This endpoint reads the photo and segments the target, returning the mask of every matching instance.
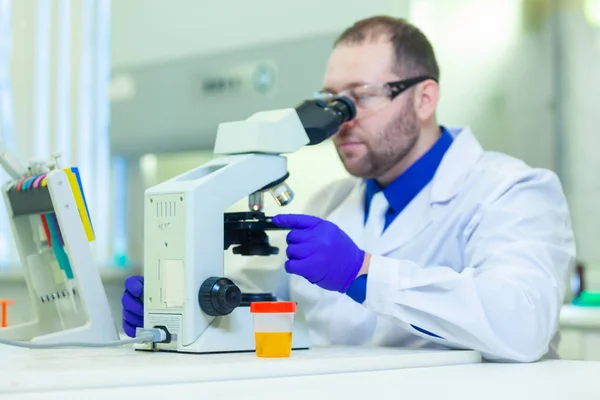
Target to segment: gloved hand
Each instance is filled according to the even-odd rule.
[[[288,259],[285,265],[286,272],[302,276],[310,282],[328,290],[344,293],[348,290],[360,271],[364,260],[365,254],[338,226],[331,222],[313,216],[298,214],[282,214],[273,216],[272,221],[277,226],[291,229],[287,236],[288,247],[286,252]]]
[[[122,326],[125,333],[130,337],[135,337],[137,327],[143,327],[144,306],[143,303],[143,289],[144,281],[143,276],[130,276],[125,281],[125,290],[122,296],[123,316]]]

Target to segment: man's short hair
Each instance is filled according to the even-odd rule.
[[[419,75],[427,75],[439,81],[440,72],[432,45],[424,34],[415,26],[411,24],[404,19],[387,16],[375,16],[358,21],[344,31],[335,42],[336,47],[340,44],[350,45],[363,43],[367,40],[377,40],[384,38],[392,43],[395,53],[397,70],[403,74],[402,78],[409,78]]]

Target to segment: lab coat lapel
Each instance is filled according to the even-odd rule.
[[[385,255],[397,250],[414,238],[429,226],[435,217],[435,205],[447,202],[457,194],[469,173],[483,154],[483,149],[469,128],[458,129],[450,128],[450,132],[455,139],[443,158],[432,180],[408,205],[394,220],[382,235],[380,243],[376,249],[378,254]]]
[[[432,204],[446,202],[452,199],[459,192],[468,176],[484,153],[484,151],[477,139],[469,128],[448,128],[449,132],[453,135],[454,139],[452,144],[443,158],[431,183],[431,198]]]
[[[384,255],[403,246],[426,228],[431,222],[430,187],[428,185],[419,193],[393,221],[383,233],[379,242],[375,249],[378,254]]]
[[[357,180],[357,182],[347,198],[343,201],[328,215],[327,219],[335,223],[340,228],[361,248],[364,243],[364,205],[365,185],[364,181]]]

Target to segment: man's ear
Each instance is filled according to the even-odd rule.
[[[427,80],[418,85],[415,91],[414,104],[414,109],[419,120],[426,121],[433,117],[434,117],[439,98],[439,86],[434,80]]]

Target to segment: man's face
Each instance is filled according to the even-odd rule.
[[[392,100],[388,100],[382,95],[384,107],[377,107],[375,112],[367,107],[361,107],[358,101],[356,119],[343,125],[333,138],[339,156],[348,172],[352,175],[364,178],[377,178],[384,174],[405,157],[415,145],[420,130],[414,108],[412,93],[409,89]],[[347,45],[340,44],[333,50],[328,63],[324,80],[324,90],[336,93],[368,84],[380,88],[387,82],[408,78],[408,76],[399,76],[395,71],[395,62],[393,49],[391,43],[384,41],[373,42],[367,41],[363,44]]]

